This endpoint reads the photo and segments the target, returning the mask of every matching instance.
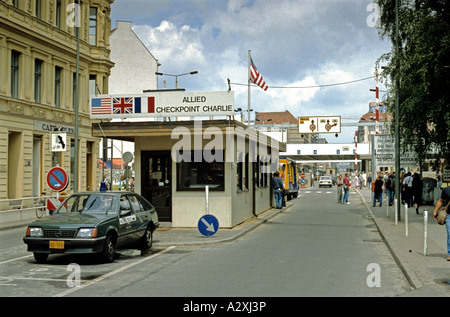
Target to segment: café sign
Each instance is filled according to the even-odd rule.
[[[95,119],[134,118],[157,117],[174,117],[221,116],[234,115],[234,91],[196,92],[174,91],[159,91],[155,92],[135,95],[131,94],[123,95],[91,95],[90,100],[90,118]]]

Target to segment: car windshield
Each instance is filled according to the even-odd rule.
[[[326,180],[324,181],[329,180],[330,180],[330,177],[328,176],[322,176],[320,180]]]
[[[103,214],[112,214],[116,213],[116,200],[114,195],[87,194],[85,195],[75,195],[71,196],[62,204],[58,210],[59,213],[70,212],[90,213]]]

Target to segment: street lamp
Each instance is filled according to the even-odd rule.
[[[190,71],[192,72],[180,74],[176,75],[163,73],[157,72],[155,72],[156,75],[163,76],[171,76],[176,78],[176,87],[174,88],[178,89],[178,77],[186,75],[191,75],[198,74],[198,71]]]

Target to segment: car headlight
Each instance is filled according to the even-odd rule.
[[[80,228],[77,234],[77,238],[95,238],[97,235],[97,229],[95,228]]]
[[[27,229],[26,236],[31,237],[43,237],[43,229],[39,227],[28,227]]]

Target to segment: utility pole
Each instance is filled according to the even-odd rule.
[[[398,220],[401,220],[400,205],[400,169],[400,144],[399,121],[399,80],[397,74],[395,81],[395,191],[396,203],[398,215]],[[396,36],[395,45],[395,52],[396,72],[398,72],[399,66],[399,1],[401,0],[396,0],[395,3],[395,38]]]

